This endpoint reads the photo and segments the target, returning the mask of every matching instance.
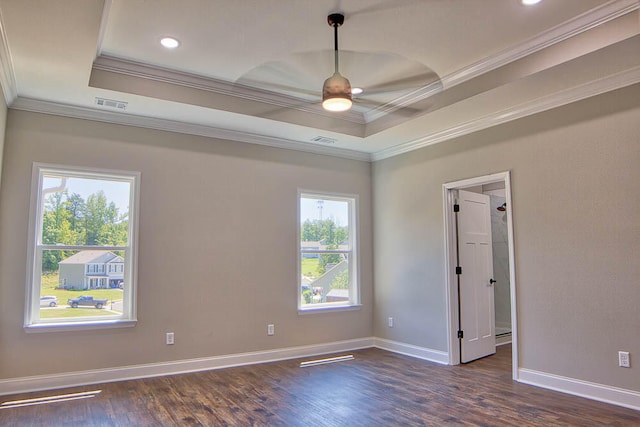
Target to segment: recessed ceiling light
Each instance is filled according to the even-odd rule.
[[[180,44],[179,40],[176,39],[172,37],[165,37],[160,40],[161,45],[165,47],[165,48],[172,49],[177,48]]]
[[[542,0],[521,0],[522,4],[525,5],[533,5],[538,3]]]
[[[358,87],[353,87],[351,91],[352,95],[358,95],[362,93],[363,93],[363,89]]]

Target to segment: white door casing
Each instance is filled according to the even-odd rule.
[[[461,362],[465,363],[495,353],[495,317],[493,275],[492,247],[490,207],[490,198],[486,195],[459,190],[458,195],[458,252],[459,262],[462,272],[459,276],[460,329],[462,333],[461,346]]]

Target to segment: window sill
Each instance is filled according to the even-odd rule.
[[[27,333],[59,332],[66,331],[92,330],[99,329],[108,329],[133,327],[137,324],[137,320],[112,320],[110,321],[81,322],[51,323],[43,323],[27,325],[24,328]]]
[[[305,315],[321,313],[327,312],[350,311],[356,311],[361,309],[362,305],[360,304],[356,304],[352,305],[327,305],[315,307],[303,308],[298,308],[298,315]]]

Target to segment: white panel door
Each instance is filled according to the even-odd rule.
[[[495,353],[495,317],[493,275],[492,244],[491,236],[490,197],[486,195],[459,190],[458,197],[459,210],[458,214],[458,238],[459,264],[463,272],[459,275],[460,285],[459,293],[460,305],[460,327],[463,337],[461,341],[461,362],[465,363]]]

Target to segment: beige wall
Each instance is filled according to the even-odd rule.
[[[444,239],[442,183],[510,170],[512,181],[519,333],[520,367],[632,390],[640,391],[640,261],[640,198],[638,192],[640,171],[640,85],[627,88],[441,144],[375,163],[373,168],[375,256],[374,260],[375,294],[374,332],[376,336],[447,352]],[[617,368],[617,350],[631,351],[632,369]],[[387,316],[395,317],[394,329],[386,326]]]
[[[372,336],[372,265],[371,168],[369,163],[247,144],[10,110],[8,117],[3,188],[0,201],[0,378],[10,378],[214,356],[368,337]],[[89,331],[26,334],[23,328],[29,192],[33,161],[138,171],[142,172],[140,201],[138,323],[135,328]],[[360,195],[360,244],[362,309],[354,311],[297,315],[296,222],[298,188]],[[164,345],[165,332],[175,332],[175,346]],[[275,324],[276,336],[266,336],[267,323]]]
[[[442,202],[442,183],[511,169],[512,177],[521,367],[639,391],[640,377],[635,361],[640,352],[640,265],[635,258],[640,251],[640,200],[636,184],[640,181],[640,85],[635,86],[373,164],[373,169],[366,163],[239,143],[14,111],[9,111],[0,208],[0,379],[211,356],[375,336],[441,351],[447,351]],[[31,166],[34,161],[142,171],[141,198],[138,325],[132,329],[26,334],[23,327],[28,199]],[[360,311],[298,316],[295,309],[296,263],[296,192],[298,188],[360,194],[363,307]],[[633,369],[617,368],[617,350],[631,351]],[[176,332],[176,346],[164,346],[164,333]],[[266,337],[266,323],[276,324],[276,336]],[[388,315],[395,318],[393,329],[385,327]]]
[[[5,136],[5,132],[7,116],[7,108],[4,99],[4,95],[2,87],[0,85],[0,187],[1,189],[1,184],[3,157]]]

